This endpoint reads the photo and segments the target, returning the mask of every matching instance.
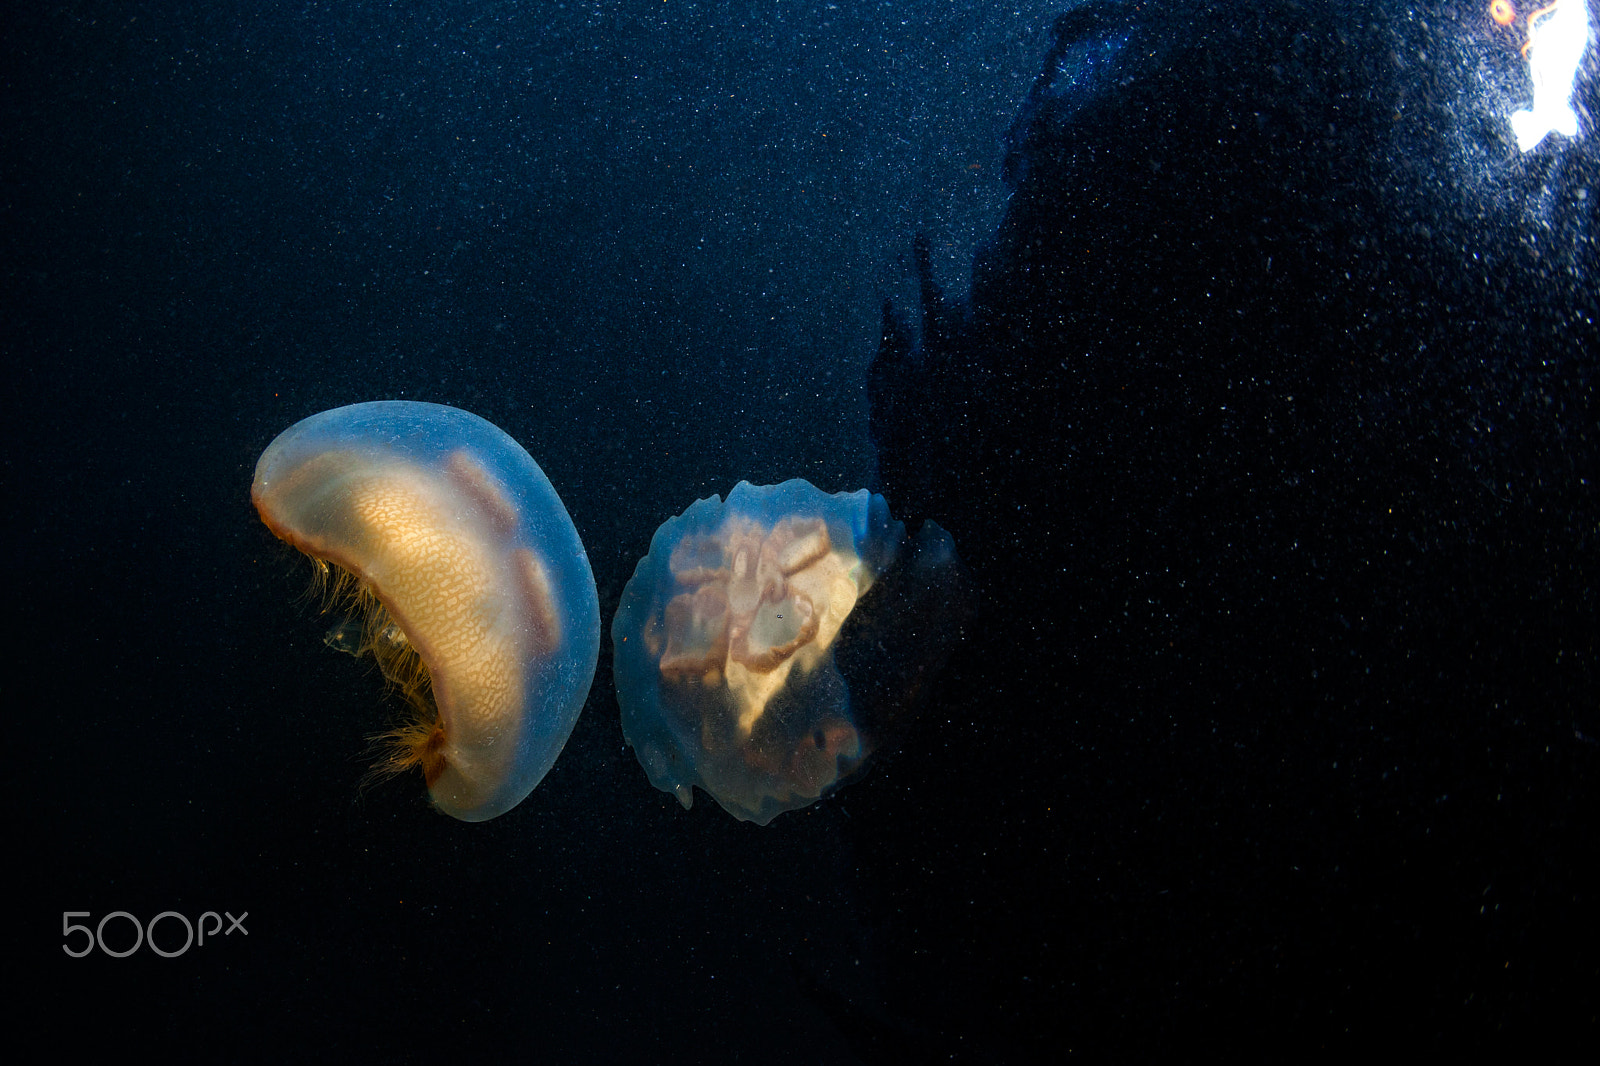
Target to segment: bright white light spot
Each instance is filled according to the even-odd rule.
[[[1534,90],[1532,109],[1515,111],[1509,118],[1520,150],[1526,152],[1538,145],[1547,134],[1554,132],[1570,137],[1577,136],[1577,115],[1570,103],[1576,74],[1589,41],[1589,19],[1585,0],[1556,0],[1530,17],[1527,53]]]

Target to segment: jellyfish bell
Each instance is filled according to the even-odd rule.
[[[782,812],[805,807],[850,779],[908,716],[958,637],[967,614],[967,583],[948,534],[930,521],[914,539],[891,516],[884,498],[864,491],[828,495],[799,479],[760,488],[743,481],[724,500],[710,496],[661,526],[623,593],[612,627],[615,672],[624,733],[652,783],[690,808],[697,786],[737,818],[765,825]]]
[[[337,408],[300,421],[275,439],[258,461],[251,498],[272,533],[313,559],[318,574],[331,575],[333,598],[354,600],[363,621],[336,625],[325,640],[337,650],[371,655],[413,705],[416,719],[389,735],[392,750],[379,770],[421,767],[435,806],[466,822],[490,819],[518,804],[547,773],[571,732],[592,680],[598,652],[599,602],[583,545],[557,493],[527,452],[491,423],[464,411],[435,404],[387,401]]]

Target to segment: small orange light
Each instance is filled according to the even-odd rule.
[[[1516,19],[1516,12],[1510,0],[1492,0],[1489,9],[1490,16],[1496,23],[1503,26],[1511,24]]]

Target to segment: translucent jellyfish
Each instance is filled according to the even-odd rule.
[[[950,535],[930,521],[910,540],[882,497],[864,491],[827,495],[801,479],[774,486],[736,485],[725,504],[718,495],[702,500],[660,527],[623,593],[612,627],[615,675],[624,733],[653,784],[691,807],[694,787],[700,787],[737,818],[765,825],[782,812],[805,807],[851,777],[924,691],[960,634],[970,598]]]
[[[590,688],[598,654],[599,616],[595,584],[583,546],[560,498],[528,453],[495,425],[464,411],[435,404],[389,401],[344,406],[300,421],[274,440],[258,461],[251,498],[272,533],[304,553],[361,608],[362,622],[336,624],[324,638],[331,648],[373,657],[416,709],[416,720],[391,734],[392,752],[379,769],[421,768],[436,807],[458,819],[481,822],[519,803],[547,773],[568,738]]]
[[[1532,107],[1512,113],[1510,120],[1519,147],[1524,153],[1533,150],[1550,132],[1576,138],[1578,131],[1578,116],[1571,103],[1577,73],[1589,43],[1590,32],[1586,0],[1555,0],[1531,13],[1527,18],[1529,36],[1525,47],[1534,94]]]

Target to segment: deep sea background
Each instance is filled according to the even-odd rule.
[[[689,815],[649,784],[621,740],[606,651],[590,702],[555,772],[513,816],[471,830],[433,813],[416,781],[358,794],[367,736],[388,723],[380,677],[321,645],[325,623],[303,597],[307,571],[260,527],[247,498],[255,458],[276,433],[310,412],[365,399],[422,399],[472,409],[520,439],[559,488],[596,568],[605,622],[655,527],[699,497],[800,475],[833,492],[864,487],[872,472],[863,387],[883,297],[910,292],[911,234],[929,232],[952,284],[1003,207],[998,145],[1043,51],[1053,4],[957,9],[941,3],[157,3],[44,4],[9,14],[2,26],[6,495],[20,600],[12,655],[42,667],[11,674],[8,703],[30,721],[15,787],[36,903],[22,923],[55,1005],[88,1010],[73,1037],[245,1058],[286,1047],[334,1058],[454,1048],[634,1062],[770,1052],[772,1062],[839,1061],[849,1046],[797,988],[790,957],[843,992],[871,994],[872,964],[842,803],[824,804],[771,834],[735,822],[704,799]],[[63,959],[57,911],[249,911],[248,932],[178,959]]]
[[[1519,735],[1483,766],[1405,742],[1420,791],[1382,779],[1296,781],[1292,795],[1375,811],[1370,869],[1306,846],[1328,888],[1280,930],[1250,925],[1262,852],[1188,852],[1132,806],[1145,779],[1104,746],[1087,752],[1048,707],[1029,731],[993,736],[981,692],[1019,664],[957,657],[952,688],[859,783],[764,829],[736,822],[703,796],[688,813],[649,784],[620,735],[607,634],[590,700],[560,760],[527,801],[495,822],[461,825],[430,810],[420,781],[361,788],[366,740],[396,711],[375,671],[327,649],[303,565],[258,523],[247,496],[256,456],[279,431],[313,412],[366,399],[420,399],[471,409],[523,442],[563,497],[593,563],[604,625],[656,526],[701,496],[800,476],[834,492],[874,483],[865,382],[885,300],[915,305],[912,235],[928,236],[933,277],[957,294],[1006,207],[1002,141],[1038,70],[1063,3],[592,2],[88,2],[33,4],[0,24],[0,336],[9,668],[1,681],[12,723],[13,967],[29,983],[10,1027],[25,1054],[148,1048],[174,1059],[627,1062],[1045,1062],[1081,1048],[1115,1059],[1257,1047],[1250,996],[1268,988],[1260,1029],[1283,1051],[1370,1049],[1402,1018],[1401,1046],[1438,1049],[1490,1035],[1515,1046],[1597,1033],[1593,878],[1575,868],[1594,848],[1595,739],[1571,721]],[[60,914],[248,912],[247,929],[176,957],[65,957]],[[1485,829],[1431,786],[1444,778],[1533,797]],[[1305,946],[1337,940],[1343,923],[1405,962],[1319,971]],[[1294,835],[1293,815],[1251,808],[1264,840]],[[1388,880],[1413,845],[1429,876],[1397,887]],[[1188,880],[1205,882],[1208,902],[1163,910]],[[1029,751],[1027,777],[1007,781],[1006,749]],[[1439,870],[1460,881],[1426,922]],[[1069,789],[1038,769],[1054,750],[1072,777]],[[1119,804],[1097,808],[1091,778],[1104,772]],[[1075,805],[1086,806],[1094,830],[1071,834]],[[1386,1000],[1399,971],[1415,999]],[[1276,752],[1240,753],[1258,769]]]

